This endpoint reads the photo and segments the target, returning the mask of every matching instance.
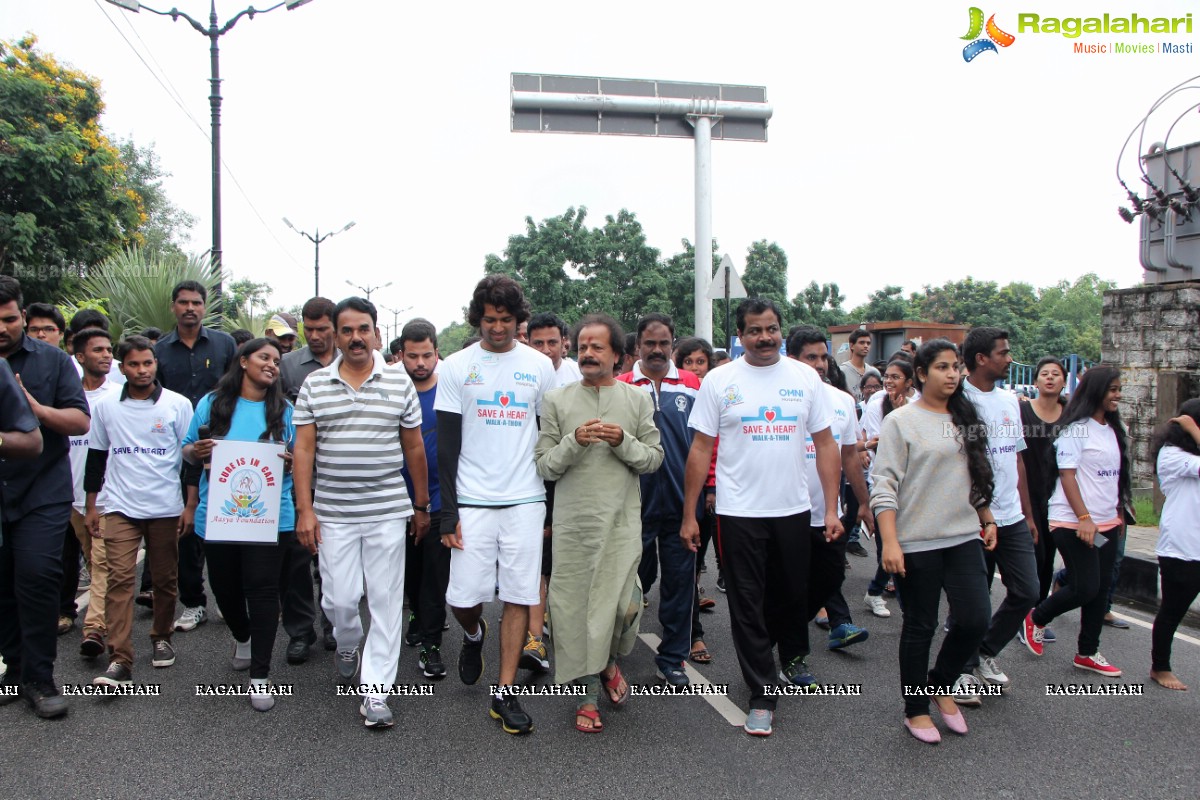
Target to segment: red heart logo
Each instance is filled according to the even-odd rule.
[[[509,403],[510,399],[508,395],[503,395],[498,399],[502,407],[506,407]]]
[[[773,422],[776,416],[775,410],[767,410],[764,415],[765,419],[769,422]]]

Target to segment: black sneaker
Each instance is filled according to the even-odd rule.
[[[415,613],[410,613],[408,619],[408,624],[405,636],[405,643],[409,646],[415,647],[421,644],[421,637]]]
[[[103,674],[93,679],[92,685],[97,686],[102,686],[115,688],[132,684],[132,676],[130,668],[116,662],[112,662]]]
[[[45,719],[57,718],[66,715],[68,711],[68,706],[58,687],[51,683],[23,684],[21,692],[38,717]]]
[[[534,727],[532,719],[522,708],[516,696],[507,694],[502,697],[492,697],[489,713],[490,717],[500,721],[502,729],[507,733],[517,735],[532,733]]]
[[[97,634],[93,633],[88,633],[83,636],[80,647],[80,655],[85,658],[91,659],[102,655],[105,651],[105,644],[103,638]]]
[[[175,651],[169,641],[160,639],[153,642],[152,666],[158,668],[171,667],[175,662]]]
[[[458,669],[460,678],[464,684],[473,685],[480,681],[484,668],[483,646],[486,640],[487,632],[486,622],[481,618],[479,622],[481,635],[478,641],[471,641],[464,636],[458,660]]]
[[[425,677],[434,680],[439,680],[445,677],[446,671],[438,646],[434,645],[432,646],[422,647],[419,657],[419,666]]]
[[[17,701],[21,696],[20,691],[20,677],[17,671],[9,668],[0,679],[0,706],[8,705]]]
[[[726,589],[725,580],[723,574],[719,574],[719,576],[716,584],[719,591],[726,594]]]
[[[868,553],[861,543],[856,541],[847,545],[846,552],[859,557],[867,557]]]

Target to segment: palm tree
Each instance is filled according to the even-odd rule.
[[[171,256],[150,256],[134,246],[105,260],[96,271],[83,278],[84,298],[104,299],[110,320],[110,330],[115,340],[119,340],[125,332],[138,332],[150,326],[169,332],[177,323],[172,312],[172,290],[180,281],[193,280],[204,286],[211,300],[221,272],[210,257],[193,255],[185,259]],[[203,322],[205,326],[215,327],[220,323],[210,304]]]

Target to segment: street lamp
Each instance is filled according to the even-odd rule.
[[[379,308],[382,311],[393,313],[392,338],[395,338],[395,332],[398,327],[398,319],[399,315],[412,310],[413,306],[408,306],[398,310],[381,305]]]
[[[356,225],[355,221],[351,221],[339,230],[331,232],[321,235],[318,228],[314,234],[310,234],[304,231],[298,229],[284,216],[283,221],[289,228],[313,242],[315,246],[314,277],[314,296],[320,296],[319,283],[319,245],[326,239],[338,233],[347,231]]]
[[[371,294],[375,291],[389,287],[393,284],[389,281],[387,284],[372,286],[360,286],[347,279],[345,282],[353,288],[356,288],[363,292],[366,300],[370,301]]]
[[[220,141],[219,137],[221,96],[220,90],[218,38],[230,31],[243,15],[253,19],[256,14],[264,14],[284,6],[289,11],[306,4],[312,0],[285,0],[260,11],[252,6],[237,13],[223,25],[219,26],[214,0],[212,0],[208,27],[175,8],[165,12],[148,7],[135,0],[106,0],[112,4],[136,13],[144,10],[162,16],[170,16],[174,22],[183,17],[198,32],[210,39],[210,57],[211,67],[210,88],[212,183],[213,229],[212,234],[212,259],[223,272],[221,235],[220,170]],[[222,272],[218,272],[218,279],[215,289],[217,312],[220,313],[221,281]]]

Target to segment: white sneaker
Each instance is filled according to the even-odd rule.
[[[175,622],[175,630],[184,632],[193,630],[200,625],[207,621],[207,613],[205,607],[197,607],[191,608],[185,607],[183,611]]]
[[[993,685],[1006,686],[1009,684],[1009,677],[1000,670],[994,657],[983,656],[981,655],[979,664],[974,673],[982,682]]]
[[[953,686],[953,698],[956,704],[967,707],[978,707],[982,705],[980,693],[983,684],[974,674],[961,674]]]
[[[257,711],[264,712],[269,710],[274,707],[275,702],[274,695],[269,692],[270,683],[269,679],[252,679],[250,683],[250,691],[249,696],[252,707]]]
[[[867,593],[864,597],[865,606],[877,617],[886,618],[891,616],[891,612],[887,606],[886,602],[882,596],[874,596]]]

